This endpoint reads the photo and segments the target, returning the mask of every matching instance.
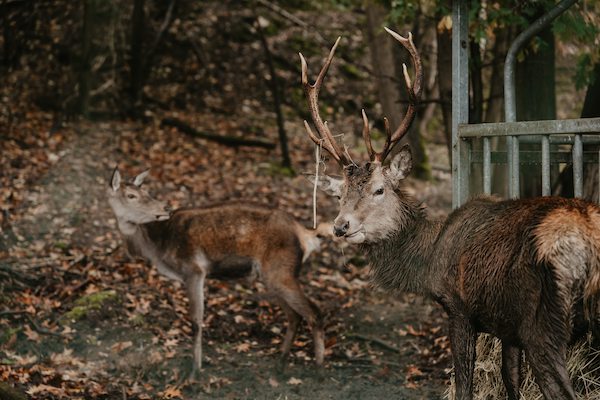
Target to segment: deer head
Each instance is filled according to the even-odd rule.
[[[413,61],[415,70],[415,79],[413,83],[404,64],[403,73],[409,96],[409,104],[405,116],[395,131],[391,132],[388,120],[384,118],[386,140],[382,150],[378,153],[373,149],[369,123],[366,113],[362,110],[363,134],[370,161],[360,165],[355,164],[336,141],[327,124],[319,115],[318,95],[325,76],[330,65],[340,38],[334,44],[314,84],[308,83],[307,64],[301,53],[302,81],[312,119],[318,134],[314,133],[308,123],[304,121],[307,133],[314,142],[329,152],[342,168],[344,178],[340,179],[327,176],[320,176],[317,183],[320,188],[329,194],[338,197],[340,201],[340,211],[334,222],[334,233],[352,243],[373,243],[385,238],[402,227],[410,216],[408,205],[409,201],[400,189],[400,183],[408,174],[412,167],[412,158],[409,146],[403,147],[388,165],[383,165],[386,158],[394,147],[408,131],[416,113],[416,107],[421,94],[423,76],[421,60],[410,34],[405,38],[385,27],[387,32],[402,44],[409,52]]]
[[[116,167],[113,172],[107,194],[109,203],[115,214],[121,227],[124,223],[133,224],[142,224],[157,221],[161,221],[169,219],[170,215],[169,208],[166,203],[157,200],[151,197],[148,192],[141,188],[142,183],[149,173],[149,169],[144,171],[138,175],[129,183],[121,183],[122,179],[120,173]]]

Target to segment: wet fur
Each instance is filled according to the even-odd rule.
[[[442,305],[450,318],[450,332],[457,382],[457,398],[471,398],[475,340],[477,332],[488,332],[500,338],[505,349],[503,374],[510,398],[518,396],[519,349],[524,349],[535,372],[536,378],[546,398],[574,398],[564,365],[567,342],[575,335],[582,335],[589,323],[597,335],[600,270],[600,207],[582,200],[551,197],[531,199],[500,201],[496,198],[484,197],[472,200],[456,210],[444,221],[428,221],[419,205],[398,190],[401,215],[391,216],[400,222],[399,229],[382,241],[361,245],[371,260],[373,281],[388,291],[412,291],[430,296]]]

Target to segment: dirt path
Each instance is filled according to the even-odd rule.
[[[40,288],[13,292],[10,300],[0,295],[0,302],[7,302],[5,309],[29,302],[32,308],[30,321],[38,321],[37,327],[22,319],[0,318],[0,326],[6,333],[0,336],[0,373],[36,398],[82,397],[115,398],[168,398],[363,399],[372,398],[439,399],[445,387],[448,358],[440,308],[412,295],[394,299],[370,289],[364,260],[349,249],[330,247],[305,266],[302,282],[309,296],[321,306],[326,320],[327,352],[325,368],[317,369],[312,363],[312,340],[303,327],[284,372],[277,368],[278,350],[285,319],[279,310],[266,302],[261,284],[209,282],[204,340],[206,357],[202,378],[195,382],[184,382],[191,360],[190,325],[187,321],[186,300],[179,285],[159,276],[145,265],[128,260],[120,248],[120,241],[104,196],[106,181],[115,161],[128,156],[117,124],[78,125],[79,134],[64,148],[61,158],[28,194],[24,217],[3,234],[3,246],[9,249],[9,259],[0,263],[20,267],[24,273],[35,275]],[[276,178],[291,191],[302,191],[294,181]],[[210,145],[195,141],[196,153],[210,151]],[[426,187],[419,187],[420,196],[434,196]],[[28,371],[28,379],[17,379],[19,369]],[[262,176],[267,184],[274,178]]]

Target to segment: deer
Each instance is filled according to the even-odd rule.
[[[339,212],[333,223],[334,235],[357,246],[369,260],[371,279],[374,285],[390,293],[411,292],[427,296],[441,305],[448,317],[457,399],[472,399],[476,340],[479,333],[489,333],[500,339],[502,346],[501,374],[509,399],[519,399],[521,352],[524,352],[545,399],[576,399],[565,365],[567,346],[576,336],[591,330],[594,338],[600,338],[600,206],[580,199],[549,197],[504,200],[493,196],[474,197],[450,213],[446,219],[432,220],[427,216],[426,208],[403,190],[403,182],[412,169],[412,157],[409,145],[405,145],[384,165],[393,148],[406,134],[414,118],[422,91],[423,73],[421,60],[410,33],[406,38],[385,27],[387,32],[407,50],[414,65],[414,80],[403,64],[403,73],[409,101],[405,115],[397,128],[392,133],[387,119],[383,119],[386,139],[379,153],[372,147],[370,127],[366,112],[362,110],[362,134],[369,158],[367,162],[356,164],[337,141],[327,123],[320,115],[318,103],[319,92],[340,40],[335,42],[314,83],[309,83],[307,62],[301,53],[301,79],[316,134],[306,120],[303,124],[310,139],[330,154],[342,170],[343,177],[322,175],[310,178],[320,189],[339,199]]]
[[[204,316],[205,286],[206,278],[225,280],[246,277],[256,277],[261,279],[274,302],[279,305],[286,315],[288,325],[281,347],[280,364],[282,368],[290,351],[301,320],[306,320],[313,333],[315,363],[320,366],[324,360],[324,326],[320,310],[304,293],[298,280],[300,268],[312,252],[319,250],[322,236],[331,236],[331,224],[321,224],[314,230],[307,229],[284,211],[253,204],[235,202],[199,207],[170,210],[166,203],[154,198],[141,186],[150,170],[143,171],[130,182],[124,182],[118,168],[114,168],[107,192],[108,202],[116,217],[118,228],[123,237],[130,255],[143,258],[156,266],[160,274],[183,283],[188,298],[194,338],[193,349],[194,362],[191,376],[195,376],[202,367],[202,324]]]

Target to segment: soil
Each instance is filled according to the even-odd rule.
[[[318,369],[312,361],[312,340],[308,327],[302,327],[289,358],[281,368],[278,349],[285,327],[285,318],[277,307],[269,303],[261,283],[209,281],[203,343],[205,358],[200,378],[186,381],[191,365],[191,327],[187,316],[185,296],[179,284],[162,277],[149,265],[126,258],[112,215],[103,195],[115,161],[137,153],[137,160],[147,160],[154,168],[151,191],[179,206],[235,197],[240,163],[251,172],[240,196],[263,192],[265,199],[293,212],[309,226],[311,188],[299,178],[265,174],[250,167],[266,156],[252,149],[222,150],[219,146],[169,131],[168,135],[134,124],[112,123],[100,124],[78,123],[49,172],[27,189],[26,202],[19,210],[20,217],[2,232],[3,266],[20,270],[21,286],[0,296],[5,309],[35,307],[24,317],[0,314],[0,377],[35,398],[211,398],[242,399],[434,399],[441,398],[448,382],[448,343],[441,309],[433,303],[413,295],[387,295],[368,285],[368,267],[356,249],[328,241],[323,251],[306,263],[300,279],[307,293],[321,307],[326,323],[326,362]],[[211,158],[228,160],[227,150],[237,155],[221,172],[222,185],[206,181],[216,174],[201,166],[192,167],[205,186],[201,188],[197,183],[169,181],[171,160],[156,161],[164,146],[179,146],[205,158],[201,163],[212,163]],[[430,206],[431,215],[443,215],[449,208],[449,175],[440,172],[434,182],[410,182],[406,188]],[[335,203],[322,199],[319,213],[328,219],[335,215]],[[124,170],[137,172],[143,167],[130,160]],[[185,157],[179,161],[177,173],[185,176]],[[38,289],[21,284],[33,278]],[[82,315],[72,313],[77,306],[83,307]],[[308,146],[297,151],[311,154]],[[138,144],[142,149],[127,149]],[[156,137],[147,137],[149,129]]]

